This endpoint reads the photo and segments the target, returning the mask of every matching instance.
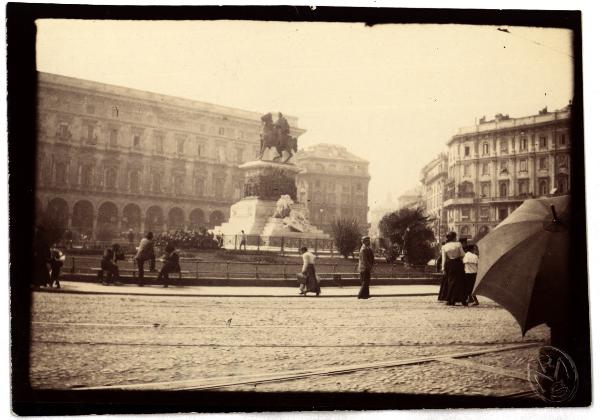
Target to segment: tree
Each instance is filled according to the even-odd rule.
[[[343,255],[345,259],[354,252],[360,245],[362,236],[359,224],[356,219],[338,219],[332,223],[332,231],[334,243],[338,249],[341,255]]]
[[[403,208],[394,212],[386,214],[379,223],[379,229],[383,236],[402,249],[408,263],[415,265],[421,265],[426,263],[436,254],[431,244],[435,239],[434,233],[428,226],[429,218],[424,214],[424,210],[420,207],[415,208]]]

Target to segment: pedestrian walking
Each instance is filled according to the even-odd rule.
[[[361,283],[361,287],[358,295],[358,299],[368,299],[370,296],[369,286],[370,286],[371,273],[374,263],[374,254],[370,246],[370,239],[367,235],[362,238],[362,245],[359,252],[359,260],[358,269],[360,273]]]
[[[246,235],[243,229],[241,232],[241,240],[239,249],[241,250],[243,245],[244,248],[244,251],[246,251],[246,239],[247,241]]]
[[[50,288],[55,284],[57,288],[61,288],[59,279],[60,271],[66,258],[64,254],[58,249],[57,244],[53,244],[50,250],[50,258],[49,262],[51,271],[50,276]]]
[[[138,270],[139,286],[144,286],[144,262],[150,259],[150,272],[155,271],[155,259],[154,246],[153,233],[149,231],[147,234],[141,241],[134,259],[136,261]]]
[[[314,254],[308,251],[307,247],[301,247],[300,252],[302,256],[303,264],[302,271],[298,277],[304,280],[303,282],[301,279],[300,294],[306,295],[306,293],[315,293],[318,297],[321,292],[318,277],[316,272],[315,263],[316,258]]]
[[[465,293],[467,296],[467,302],[471,303],[475,306],[479,305],[477,297],[472,293],[473,289],[476,279],[478,268],[478,257],[475,245],[468,245],[466,251],[463,261],[465,273]]]
[[[467,297],[465,293],[464,278],[464,266],[462,260],[465,254],[460,242],[458,242],[456,232],[451,232],[447,234],[447,243],[442,246],[442,262],[443,272],[447,277],[448,290],[447,295],[447,305],[454,306],[456,302],[461,302],[463,306],[467,306]]]
[[[163,265],[158,275],[157,282],[163,282],[163,287],[167,288],[169,285],[169,273],[176,273],[181,271],[179,260],[179,255],[177,251],[173,245],[170,242],[165,248],[165,254],[163,257]]]

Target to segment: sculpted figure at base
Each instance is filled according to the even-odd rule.
[[[268,113],[261,117],[262,125],[262,132],[260,138],[260,150],[258,158],[262,160],[265,150],[270,148],[275,147],[278,154],[273,160],[278,161],[283,158],[282,152],[286,150],[288,157],[281,163],[287,163],[289,160],[297,150],[297,138],[290,136],[289,131],[290,129],[287,120],[280,112],[277,123],[273,123],[272,115]]]
[[[287,218],[290,214],[292,209],[293,201],[289,195],[282,195],[276,204],[276,209],[274,215],[275,218]]]

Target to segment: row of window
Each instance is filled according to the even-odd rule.
[[[568,169],[568,155],[557,155],[556,160],[558,168]],[[549,157],[541,157],[537,159],[539,170],[548,170],[549,166]],[[518,172],[528,172],[529,162],[527,158],[519,159],[518,164]],[[508,174],[508,160],[504,159],[499,161],[498,169],[500,174]],[[481,175],[490,175],[490,162],[481,162]],[[463,166],[463,176],[471,176],[471,167],[476,164],[466,163]]]
[[[339,166],[335,163],[330,163],[327,165],[320,163],[316,163],[311,165],[314,170],[321,172],[329,171],[331,172],[335,172],[339,170],[349,173],[364,172],[360,165],[356,165],[340,164]]]
[[[526,195],[531,193],[535,193],[539,195],[546,195],[549,193],[550,185],[550,180],[547,178],[539,178],[537,181],[537,187],[536,191],[530,191],[530,179],[520,179],[515,182],[516,188],[515,195],[520,196]],[[504,180],[497,183],[497,196],[502,197],[508,197],[510,193],[510,181]],[[556,180],[555,186],[560,194],[567,193],[569,189],[568,186],[568,176],[558,176]],[[469,182],[465,182],[461,184],[459,196],[468,197],[473,197],[475,196],[473,184]],[[491,182],[480,182],[480,197],[491,197],[492,193],[491,188],[492,186]]]
[[[497,218],[492,208],[488,206],[483,206],[478,208],[478,213],[479,217],[478,220],[483,221],[491,221],[497,219],[499,222],[508,216],[508,208],[502,207],[497,208]],[[462,207],[459,212],[459,217],[455,220],[460,221],[468,221],[475,220],[475,218],[472,219],[472,209],[469,207]],[[448,209],[447,214],[447,221],[454,222],[453,211]],[[473,213],[475,210],[473,208]]]
[[[235,146],[235,153],[236,161],[241,163],[247,160],[251,160],[258,151],[256,147]],[[201,137],[196,137],[195,142],[195,150],[196,156],[205,158],[209,156],[208,140]],[[157,154],[165,154],[165,135],[156,133],[153,137],[153,152]],[[187,146],[191,140],[180,136],[175,139],[175,151],[179,156],[190,152]],[[134,131],[131,136],[131,146],[133,150],[143,150],[143,136],[141,131]],[[98,142],[98,137],[96,133],[96,128],[92,125],[87,125],[87,135],[84,139],[85,143],[91,145],[96,145]],[[70,132],[68,123],[61,123],[56,136],[61,140],[69,140],[73,137]],[[115,128],[111,128],[108,133],[108,145],[114,147],[118,147],[119,130]],[[215,156],[218,160],[223,162],[227,160],[227,149],[225,145],[217,145],[215,148]]]
[[[214,126],[207,130],[206,124],[200,124],[195,127],[201,132],[209,132],[214,133],[220,136],[233,137],[240,139],[250,138],[252,134],[239,129],[237,130],[230,127]],[[96,121],[92,121],[88,119],[83,119],[82,124],[88,135],[88,139],[92,137],[93,133],[100,128],[99,124]],[[59,120],[58,124],[59,128],[59,133],[62,135],[68,135],[67,132],[71,124],[69,121]],[[118,114],[116,112],[112,117],[118,118]],[[117,131],[117,129],[113,128],[109,131]],[[143,129],[137,129],[140,131]],[[92,135],[89,135],[91,131]]]
[[[335,207],[333,208],[311,208],[311,223],[318,225],[329,225],[339,218],[346,218],[350,219],[354,218],[360,222],[367,220],[367,211],[361,208],[357,208],[343,207],[345,208]]]
[[[350,185],[346,184],[337,184],[334,182],[329,181],[327,182],[323,182],[320,180],[315,180],[313,186],[315,193],[319,193],[322,191],[335,191],[337,185],[337,189],[344,193],[350,193],[350,189],[351,189]],[[355,193],[362,194],[365,189],[362,183],[354,183],[354,189]]]
[[[92,165],[82,165],[79,169],[79,186],[86,188],[92,188],[94,185],[94,170]],[[128,192],[137,193],[141,192],[141,180],[142,176],[140,170],[133,170],[128,173],[127,186]],[[165,193],[165,178],[163,173],[154,171],[151,175],[151,186],[148,192],[157,193]],[[54,166],[54,182],[56,186],[65,186],[68,184],[67,179],[67,165],[64,163],[56,163]],[[117,181],[118,173],[117,168],[106,168],[104,175],[104,185],[107,190],[117,189]],[[173,174],[171,178],[171,188],[174,194],[179,195],[184,195],[185,176],[182,174]],[[197,196],[205,196],[208,192],[206,189],[204,177],[195,177],[193,184],[193,193]],[[224,194],[225,179],[217,177],[213,179],[213,189],[214,193],[217,198],[222,198]],[[239,182],[235,185],[237,190],[241,190],[241,185]]]
[[[519,140],[519,151],[523,152],[528,151],[530,142],[527,137],[521,137]],[[548,148],[548,137],[543,135],[538,137],[538,148],[542,150]],[[508,140],[504,139],[499,141],[499,149],[500,153],[508,153],[509,149],[509,145]],[[490,143],[484,142],[481,146],[481,155],[485,156],[490,154]],[[559,146],[567,146],[567,138],[566,134],[558,134],[558,142]],[[463,155],[467,157],[471,156],[471,146],[463,146]],[[535,149],[535,140],[533,136],[531,138],[531,149]],[[515,145],[515,141],[513,138],[512,143],[512,150],[516,150]],[[457,145],[457,151],[460,156],[459,149],[460,145]]]

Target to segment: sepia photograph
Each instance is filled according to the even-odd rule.
[[[271,7],[140,7],[9,4],[7,10],[8,104],[10,198],[12,403],[15,414],[29,415],[519,407],[588,407],[592,400],[585,196],[581,37],[580,11],[544,11]]]

